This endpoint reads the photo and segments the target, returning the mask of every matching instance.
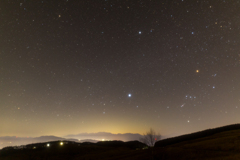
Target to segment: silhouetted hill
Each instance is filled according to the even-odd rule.
[[[170,145],[171,145],[185,141],[187,141],[192,140],[209,136],[226,131],[228,131],[240,129],[240,124],[232,124],[234,125],[230,125],[206,130],[193,133],[180,136],[166,139],[156,142],[154,147],[164,147]]]
[[[23,146],[6,147],[0,150],[0,159],[16,159],[20,160],[35,159],[70,159],[74,157],[80,157],[79,159],[85,159],[81,157],[87,158],[92,157],[96,157],[94,159],[103,159],[109,156],[109,154],[115,156],[119,156],[123,154],[130,153],[137,149],[141,149],[141,147],[146,147],[146,145],[140,142],[136,141],[127,142],[117,141],[107,141],[95,143],[88,142],[80,143],[69,141],[50,141],[52,142],[30,144]]]
[[[127,142],[119,141],[99,141],[101,142],[97,142],[96,145],[100,146],[115,147],[125,147],[134,149],[138,148],[142,148],[146,147],[146,145],[138,141],[131,141]]]

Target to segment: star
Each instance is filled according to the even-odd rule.
[[[132,95],[133,94],[128,94],[128,97],[131,97]]]
[[[137,33],[141,34],[143,32],[140,31]]]
[[[211,75],[214,77],[215,77],[218,75],[216,74]]]

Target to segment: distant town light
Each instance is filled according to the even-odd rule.
[[[47,146],[48,147],[51,145],[48,143]]]
[[[63,145],[63,142],[60,142],[60,145]]]
[[[105,139],[102,139],[102,141],[105,141]]]

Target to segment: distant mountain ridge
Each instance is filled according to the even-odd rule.
[[[136,134],[132,133],[128,133],[120,134],[121,133],[115,134],[107,132],[98,132],[96,133],[86,133],[72,134],[64,136],[65,138],[69,138],[86,139],[94,139],[103,140],[101,139],[108,140],[115,140],[130,141],[139,140],[142,136],[142,135],[135,133]]]

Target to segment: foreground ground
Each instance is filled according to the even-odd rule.
[[[210,136],[189,141],[186,141],[172,145],[164,147],[158,147],[146,149],[129,147],[122,145],[116,145],[112,143],[108,145],[99,145],[95,144],[77,145],[69,144],[61,146],[49,147],[38,149],[7,150],[3,152],[2,150],[0,153],[0,160],[26,160],[30,159],[39,160],[45,159],[68,160],[94,160],[98,159],[113,160],[146,160],[159,159],[170,160],[174,159],[181,160],[189,159],[194,160],[208,160],[236,159],[240,159],[240,130],[234,130],[230,131],[223,132]]]

